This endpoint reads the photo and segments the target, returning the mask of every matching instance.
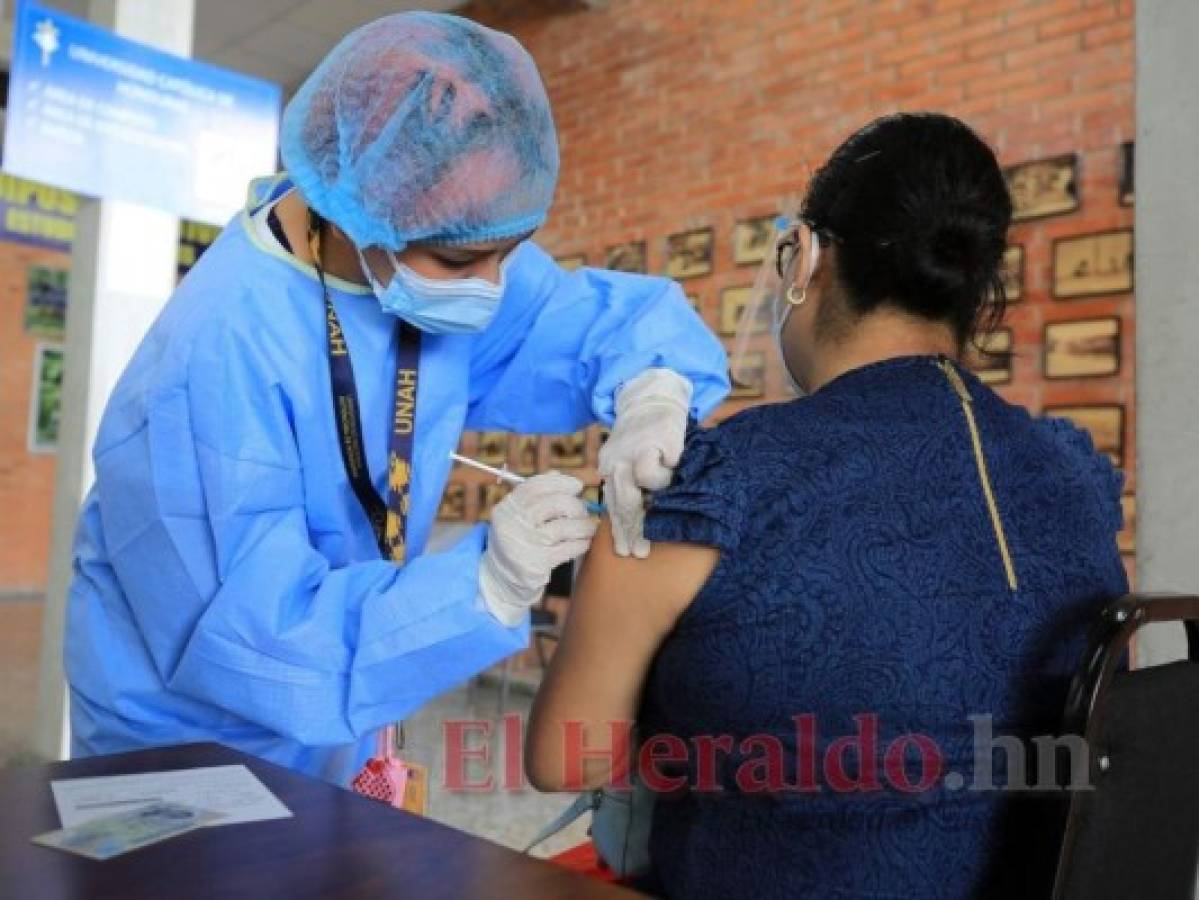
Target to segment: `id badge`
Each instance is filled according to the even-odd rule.
[[[422,816],[426,814],[428,791],[428,772],[427,767],[413,763],[402,763],[406,770],[405,788],[399,808],[414,814]]]

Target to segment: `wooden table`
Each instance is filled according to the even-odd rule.
[[[282,900],[403,897],[498,898],[533,900],[540,898],[613,898],[638,896],[632,892],[592,880],[425,819],[408,814],[222,746],[208,743],[142,751],[11,770],[0,775],[0,897],[16,900],[74,898],[181,900],[188,898],[278,898]],[[101,863],[30,843],[31,836],[61,827],[48,783],[53,779],[124,774],[243,763],[293,812],[293,818],[201,829]]]

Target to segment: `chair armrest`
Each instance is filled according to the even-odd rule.
[[[1199,596],[1167,593],[1130,593],[1116,600],[1107,606],[1090,633],[1084,666],[1072,681],[1068,694],[1064,721],[1066,733],[1085,735],[1090,717],[1099,696],[1109,682],[1130,644],[1132,637],[1141,626],[1153,622],[1183,622],[1187,634],[1189,658],[1199,662]]]

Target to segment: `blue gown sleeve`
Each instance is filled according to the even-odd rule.
[[[693,382],[692,416],[701,421],[723,400],[729,389],[727,358],[721,344],[690,306],[678,286],[669,279],[586,268],[567,273],[536,245],[527,241],[517,251],[509,267],[507,287],[496,321],[476,339],[472,352],[470,404],[466,424],[469,429],[493,429],[527,433],[566,433],[597,420],[611,424],[614,414],[617,389],[649,367],[667,367]]]
[[[244,341],[224,334],[196,341],[187,364],[189,374],[171,385],[150,387],[127,410],[110,411],[110,419],[144,424],[119,430],[121,439],[96,448],[97,482],[109,556],[140,632],[162,680],[174,692],[229,711],[232,724],[247,719],[309,746],[348,743],[389,721],[397,721],[426,701],[527,644],[527,626],[507,629],[482,608],[477,592],[477,571],[486,533],[480,526],[447,552],[415,558],[401,567],[380,559],[334,567],[310,543],[305,506],[305,479],[322,475],[301,470],[287,394]]]

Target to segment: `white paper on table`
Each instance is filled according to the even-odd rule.
[[[62,825],[67,828],[156,801],[171,801],[222,814],[222,818],[210,824],[216,826],[291,817],[293,813],[244,765],[236,764],[117,776],[88,777],[51,781],[51,787]]]

